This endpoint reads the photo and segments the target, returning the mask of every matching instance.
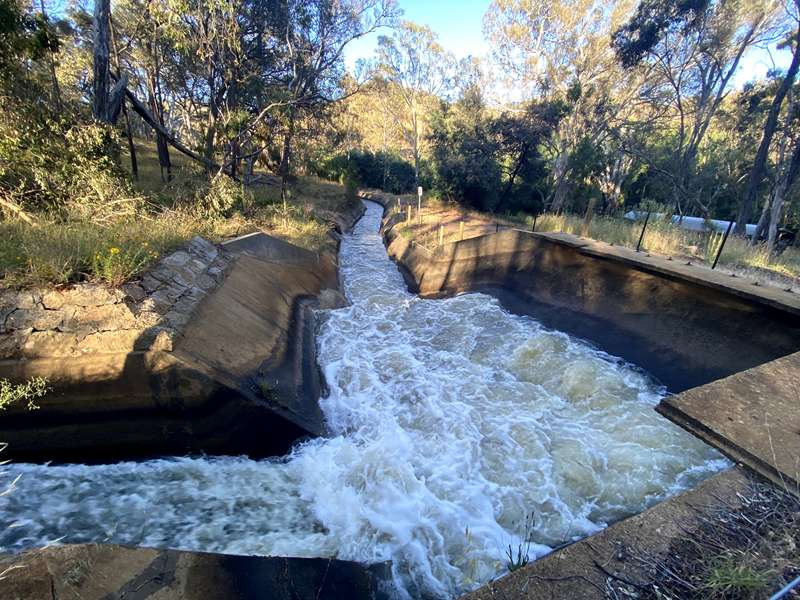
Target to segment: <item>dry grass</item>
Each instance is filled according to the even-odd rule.
[[[699,528],[676,540],[663,557],[637,556],[632,558],[649,574],[645,582],[615,582],[610,589],[610,596],[620,598],[634,597],[644,600],[670,600],[719,599],[742,600],[767,598],[800,575],[800,499],[795,493],[752,477],[748,491],[739,495],[731,505],[722,503],[710,514],[702,518]],[[786,598],[799,598],[798,591],[789,594]]]
[[[136,214],[125,213],[104,223],[86,219],[57,217],[44,214],[36,215],[38,226],[34,227],[21,220],[0,220],[0,283],[8,288],[89,281],[118,285],[140,274],[159,258],[184,244],[197,234],[216,242],[239,235],[261,230],[313,251],[330,248],[333,242],[328,233],[330,215],[347,207],[354,200],[348,198],[343,186],[310,177],[300,178],[291,185],[289,200],[285,209],[280,199],[280,187],[276,178],[262,177],[263,184],[237,190],[236,204],[228,216],[210,216],[197,208],[197,197],[203,194],[207,181],[204,175],[182,156],[172,152],[174,178],[170,183],[162,182],[154,145],[139,141],[137,148],[140,178],[134,185],[141,198]],[[129,167],[128,157],[122,160]]]

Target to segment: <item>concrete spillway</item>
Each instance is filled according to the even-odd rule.
[[[492,296],[473,292],[445,300],[423,299],[407,292],[402,276],[387,256],[378,230],[383,209],[370,203],[366,214],[340,249],[342,276],[351,307],[319,313],[318,358],[330,391],[321,405],[331,436],[305,442],[284,459],[181,458],[91,466],[11,465],[6,476],[23,475],[14,492],[0,500],[0,518],[18,525],[0,532],[0,545],[14,551],[52,541],[104,541],[244,554],[335,557],[366,562],[392,560],[395,592],[399,597],[452,597],[505,571],[505,548],[525,545],[534,559],[559,543],[583,537],[693,485],[728,464],[717,454],[652,411],[666,390],[638,368],[533,319],[508,313]]]

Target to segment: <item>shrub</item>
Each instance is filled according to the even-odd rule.
[[[413,166],[399,157],[390,153],[381,152],[373,153],[369,151],[354,151],[347,154],[337,155],[323,162],[317,170],[319,176],[344,183],[351,179],[363,187],[379,189],[395,194],[408,193],[414,191],[415,182]]]
[[[32,107],[21,101],[13,101],[6,97],[0,97],[0,192],[6,200],[28,211],[46,211],[61,218],[90,220],[97,223],[108,223],[122,215],[134,215],[142,201],[134,192],[119,164],[119,142],[117,134],[110,125],[82,124],[68,115],[53,115],[40,106]]]
[[[217,219],[230,217],[236,208],[241,208],[245,205],[244,192],[241,186],[226,175],[220,174],[213,177],[207,184],[200,187],[195,194],[195,210],[200,218]]]

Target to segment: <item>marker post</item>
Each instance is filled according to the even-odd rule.
[[[418,214],[419,222],[422,223],[421,203],[423,191],[423,188],[419,185],[417,189],[418,197]]]

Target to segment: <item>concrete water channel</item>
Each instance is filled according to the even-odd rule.
[[[507,547],[520,548],[532,560],[691,489],[731,465],[722,455],[657,414],[654,407],[680,406],[669,396],[788,354],[797,346],[798,318],[780,303],[768,303],[639,267],[611,256],[595,257],[579,242],[506,231],[428,253],[398,236],[389,210],[372,202],[340,250],[340,273],[349,306],[317,312],[316,356],[327,390],[319,402],[326,426],[322,436],[300,442],[284,458],[189,457],[79,465],[14,464],[7,475],[23,475],[14,492],[0,500],[3,519],[17,524],[0,535],[0,546],[19,551],[57,540],[64,543],[101,542],[240,555],[324,557],[379,565],[365,574],[352,575],[350,563],[340,562],[335,597],[359,596],[456,597],[505,573]],[[263,574],[230,594],[257,598],[259,584],[275,590],[286,584],[269,567],[217,562],[215,568],[240,575],[251,569]],[[329,563],[302,563],[312,598],[325,589]],[[173,569],[184,558],[162,553],[141,560],[151,567],[158,559]],[[748,338],[747,353],[728,345],[743,334]]]

